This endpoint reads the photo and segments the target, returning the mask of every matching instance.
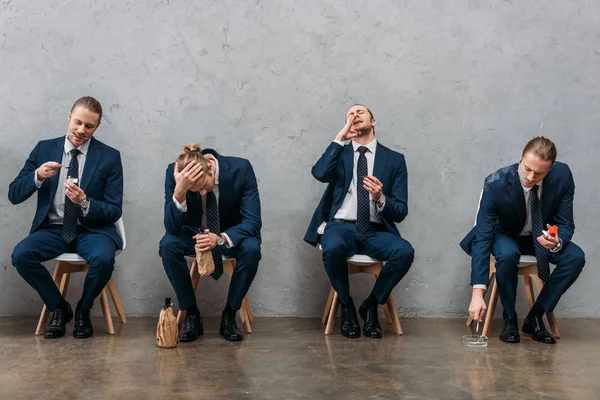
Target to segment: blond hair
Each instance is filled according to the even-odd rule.
[[[557,156],[557,150],[555,144],[549,139],[542,136],[538,136],[530,140],[525,146],[522,152],[523,155],[530,152],[545,161],[551,161],[553,164],[556,160]]]
[[[188,144],[183,147],[183,153],[179,155],[176,161],[178,169],[178,171],[181,171],[188,165],[193,161],[201,164],[203,172],[208,172],[208,167],[207,162],[202,153],[201,148],[199,144]]]

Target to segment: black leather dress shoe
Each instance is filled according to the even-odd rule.
[[[233,314],[229,313],[223,313],[220,324],[220,334],[228,341],[242,341],[244,338],[243,334],[237,325],[235,315],[235,311]]]
[[[546,330],[542,317],[529,317],[529,316],[525,318],[522,330],[523,333],[529,336],[532,336],[533,340],[542,343],[551,344],[555,344],[556,342],[555,338]]]
[[[203,323],[201,318],[200,313],[188,313],[184,322],[183,328],[180,332],[179,337],[179,342],[191,342],[197,340],[199,336],[203,335]]]
[[[520,343],[520,336],[518,330],[518,321],[516,313],[513,317],[508,317],[504,319],[504,325],[503,329],[500,334],[499,339],[504,342],[509,343]]]
[[[342,314],[341,319],[341,332],[343,336],[350,338],[359,338],[361,334],[355,307],[353,302],[351,298],[347,305],[341,305]]]
[[[363,334],[368,337],[373,338],[382,338],[382,330],[378,318],[378,311],[377,307],[367,307],[364,300],[359,309],[359,313],[361,317],[364,321],[363,328]]]
[[[54,311],[45,331],[44,336],[45,339],[55,339],[61,337],[65,335],[66,325],[69,322],[73,319],[73,312],[71,307],[67,302],[67,308],[63,309],[58,309],[58,308]]]
[[[76,308],[75,316],[75,320],[73,332],[73,337],[79,339],[84,339],[93,336],[94,332],[91,320],[90,310],[81,310],[79,303]]]

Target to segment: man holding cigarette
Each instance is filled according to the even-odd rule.
[[[175,163],[169,165],[166,172],[164,218],[166,233],[160,242],[159,251],[165,271],[176,293],[179,309],[188,312],[178,339],[182,342],[192,342],[204,333],[203,326],[185,256],[203,252],[211,252],[215,267],[212,277],[218,280],[223,273],[222,256],[235,257],[236,263],[231,279],[227,301],[222,313],[219,333],[228,341],[243,341],[243,335],[236,323],[236,314],[256,274],[261,256],[261,214],[258,188],[253,169],[249,161],[241,158],[224,156],[211,149],[201,150],[198,145],[187,145]]]
[[[585,264],[585,254],[571,239],[575,229],[573,216],[574,182],[570,169],[566,164],[556,161],[557,151],[553,142],[543,137],[536,137],[528,142],[521,153],[519,163],[501,169],[486,178],[475,226],[459,245],[472,257],[472,269],[471,282],[473,290],[469,313],[474,320],[481,321],[486,311],[486,306],[483,295],[489,281],[489,266],[491,253],[496,259],[496,280],[503,309],[504,326],[499,338],[506,343],[520,343],[517,316],[515,309],[519,259],[521,255],[534,255],[537,260],[539,277],[545,284],[532,308],[524,320],[522,331],[538,342],[550,344],[556,343],[555,338],[546,330],[542,318],[544,313],[553,311],[560,298],[577,279]],[[557,266],[550,274],[549,263]]]
[[[349,338],[358,338],[361,334],[354,302],[350,295],[347,258],[357,254],[364,254],[386,262],[369,296],[360,304],[359,313],[364,322],[363,335],[372,338],[382,338],[382,331],[378,319],[378,306],[385,303],[393,289],[407,273],[414,259],[414,251],[410,243],[401,236],[395,224],[403,221],[408,212],[407,170],[404,156],[380,144],[375,137],[375,120],[371,111],[363,105],[358,104],[351,107],[346,114],[346,123],[312,169],[312,174],[317,180],[328,184],[303,240],[314,246],[321,243],[325,269],[333,287],[339,296],[342,311],[341,334]]]
[[[72,320],[74,315],[71,305],[64,299],[48,271],[41,263],[65,253],[77,253],[87,262],[89,269],[85,279],[82,296],[77,304],[73,334],[74,338],[87,338],[93,335],[90,313],[93,303],[110,279],[114,266],[115,251],[123,245],[114,224],[121,216],[123,189],[123,174],[120,153],[92,137],[102,121],[102,108],[99,102],[91,97],[82,97],[76,101],[68,115],[68,131],[66,135],[53,139],[40,141],[33,150],[19,174],[10,185],[8,197],[13,204],[20,204],[36,192],[38,196],[36,213],[31,228],[30,235],[16,246],[12,255],[12,262],[18,272],[38,293],[52,314],[44,335],[48,340],[64,336],[66,324]]]

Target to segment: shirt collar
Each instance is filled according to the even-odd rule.
[[[365,146],[373,155],[377,146],[377,140],[375,139],[373,139],[370,143]],[[354,152],[358,151],[358,148],[363,146],[353,141],[352,142]]]
[[[522,185],[522,182],[521,184],[524,192],[527,193],[529,193],[533,187],[526,187]],[[536,185],[537,187],[538,185],[538,192],[541,188],[543,183],[543,180]]]
[[[71,150],[75,149],[76,148],[68,139],[68,133],[65,137],[65,139],[64,150],[66,154],[69,154]],[[79,147],[78,150],[85,156],[86,156],[88,151],[89,145],[91,138],[89,140]]]
[[[220,171],[219,167],[219,163],[217,159],[215,157],[215,185],[218,185],[219,183],[219,171]]]

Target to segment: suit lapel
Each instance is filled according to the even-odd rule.
[[[514,173],[510,175],[509,182],[508,193],[514,207],[519,217],[520,222],[524,225],[526,218],[526,206],[522,186],[518,177],[518,165],[517,163]]]
[[[56,145],[51,156],[50,160],[62,164],[63,155],[64,153],[65,137],[56,139]],[[55,175],[50,178],[50,201],[52,202],[56,193],[60,174],[56,173]]]
[[[352,144],[344,146],[342,157],[344,167],[345,175],[344,189],[344,193],[347,193],[349,187],[353,176],[354,158],[354,152]]]
[[[549,179],[551,172],[543,181],[542,193],[541,197],[542,213],[543,223],[548,220],[549,211],[553,201],[555,192],[555,186],[550,178]]]
[[[377,148],[374,161],[373,176],[377,177],[380,181],[382,179],[385,166],[387,162],[388,154],[387,149],[378,143],[377,144]]]
[[[97,141],[96,139],[92,137],[90,143],[86,157],[83,171],[83,175],[80,182],[80,187],[85,193],[96,168],[99,161],[100,157]]]

